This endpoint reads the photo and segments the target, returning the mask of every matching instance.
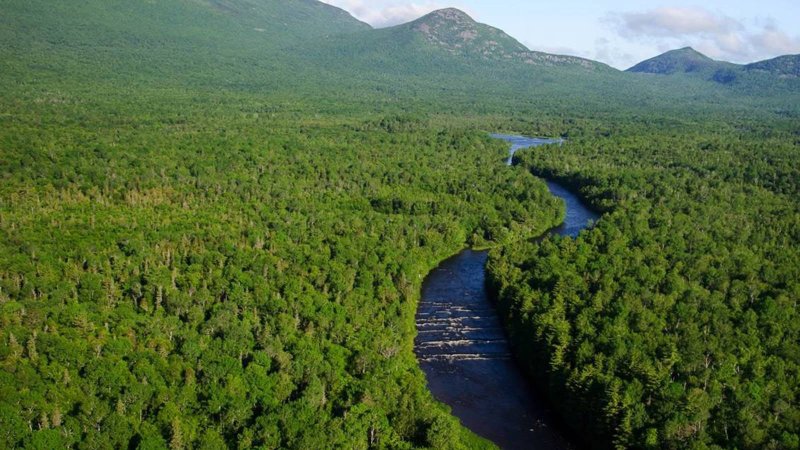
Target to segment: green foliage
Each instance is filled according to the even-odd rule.
[[[0,139],[3,146],[0,221],[0,316],[2,412],[14,420],[2,421],[2,447],[51,445],[57,437],[66,446],[92,442],[107,447],[182,448],[196,445],[283,448],[400,448],[433,445],[441,423],[456,446],[465,432],[432,401],[411,351],[415,300],[423,275],[442,259],[459,250],[471,235],[478,245],[539,234],[557,220],[558,206],[541,182],[524,171],[504,167],[505,145],[454,124],[434,127],[425,115],[359,119],[252,113],[264,105],[259,99],[184,98],[159,94],[130,102],[125,97],[81,100],[69,105],[23,101],[7,109]],[[37,123],[61,124],[40,132]]]
[[[607,212],[593,229],[573,239],[553,239],[506,247],[490,255],[489,275],[520,356],[533,375],[543,384],[569,423],[591,438],[595,448],[797,448],[800,411],[797,407],[800,377],[800,331],[797,302],[800,297],[800,212],[797,165],[798,148],[792,137],[795,123],[775,121],[767,124],[769,135],[711,122],[678,134],[629,124],[609,138],[579,138],[562,147],[520,153],[519,162],[539,174],[559,179],[582,193],[593,205]]]
[[[800,55],[784,55],[769,60],[757,62],[746,66],[746,69],[750,71],[765,72],[776,76],[794,78],[800,77]]]
[[[714,60],[689,47],[672,50],[637,64],[626,72],[659,75],[668,75],[728,85],[733,90],[740,94],[759,92],[765,88],[791,92],[796,92],[800,84],[800,55],[789,55],[745,65],[740,65],[727,62]]]
[[[0,385],[0,448],[485,448],[491,445],[463,429],[428,393],[412,352],[415,305],[422,277],[438,262],[466,245],[486,247],[515,243],[492,258],[492,270],[518,346],[576,419],[608,446],[797,448],[797,288],[798,92],[791,80],[775,81],[756,74],[729,87],[681,76],[654,79],[621,73],[598,64],[530,52],[508,62],[485,49],[494,39],[505,54],[523,50],[497,30],[437,15],[433,42],[412,25],[374,31],[335,8],[310,0],[201,0],[49,2],[9,0],[0,5]],[[575,186],[608,216],[581,239],[517,245],[558,222],[563,209],[525,168],[505,168],[506,147],[484,133],[503,130],[569,138],[569,146],[526,153],[522,165]],[[475,32],[478,45],[453,53],[464,26]]]
[[[637,64],[629,69],[628,72],[667,75],[678,73],[690,73],[699,74],[707,77],[711,74],[717,71],[725,68],[734,67],[734,65],[714,60],[698,52],[690,47],[686,47],[678,50],[672,50]]]

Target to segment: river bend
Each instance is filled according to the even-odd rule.
[[[440,264],[424,281],[416,322],[418,333],[415,343],[415,353],[427,378],[429,389],[438,400],[450,406],[454,415],[468,428],[505,449],[572,449],[577,447],[556,425],[557,421],[547,403],[530,384],[512,357],[511,348],[499,317],[485,288],[485,267],[488,256],[487,252],[467,249]],[[552,194],[562,198],[566,204],[565,223],[547,233],[574,237],[598,217],[579,198],[560,185],[548,180],[547,184]],[[495,134],[491,136],[512,143],[508,164],[517,150],[562,142],[557,140]]]

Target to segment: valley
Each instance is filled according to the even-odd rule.
[[[800,312],[800,90],[796,54],[742,65],[717,61],[684,47],[622,71],[589,59],[540,52],[452,7],[395,26],[376,29],[340,9],[314,0],[91,0],[79,3],[7,0],[0,10],[0,448],[110,448],[465,449],[526,448],[523,410],[560,424],[539,433],[541,441],[564,442],[553,431],[591,449],[800,449]],[[501,130],[509,136],[549,136],[563,143],[519,150],[508,162],[508,143],[489,135]],[[491,366],[466,381],[451,378],[464,364],[483,365],[492,353]],[[466,315],[477,318],[458,333],[429,324]],[[464,400],[485,387],[492,392],[477,406]],[[601,214],[573,216],[577,203]],[[536,239],[565,220],[567,227]],[[438,357],[443,351],[471,358]]]

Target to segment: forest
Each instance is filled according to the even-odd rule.
[[[550,238],[497,249],[490,257],[487,274],[522,364],[552,399],[569,424],[588,437],[592,448],[688,448],[799,449],[800,409],[797,405],[800,381],[800,262],[800,208],[798,204],[797,123],[765,123],[743,131],[741,124],[708,121],[696,130],[638,130],[633,123],[608,138],[577,137],[564,148],[539,149],[518,154],[517,163],[540,176],[557,179],[575,189],[604,215],[594,227],[575,239]]]
[[[421,24],[376,31],[342,11],[312,0],[89,0],[80,2],[0,1],[0,449],[493,449],[493,444],[467,430],[430,392],[413,352],[417,306],[424,277],[442,261],[465,248],[491,249],[486,273],[520,363],[584,446],[599,449],[800,449],[800,391],[800,95],[797,79],[761,73],[724,85],[689,76],[656,78],[617,71],[600,63],[531,64],[439,48],[415,34]],[[555,179],[577,192],[603,216],[578,238],[536,238],[564,220],[565,206],[550,194],[542,178]],[[495,132],[565,138],[565,144],[522,151],[507,168],[508,145],[488,136]],[[517,48],[509,36],[463,18],[463,25],[489,40],[504,39],[505,50]],[[440,36],[453,47],[463,30]]]
[[[560,208],[541,182],[523,169],[513,171],[502,165],[507,149],[484,134],[455,123],[433,127],[428,119],[393,115],[371,118],[319,118],[272,112],[261,104],[227,104],[211,111],[208,105],[225,99],[184,100],[158,92],[147,103],[175,109],[155,115],[138,104],[94,102],[89,108],[81,102],[51,97],[4,107],[1,144],[3,148],[0,269],[0,448],[374,448],[442,447],[447,442],[487,445],[464,430],[431,397],[411,351],[416,299],[423,276],[439,261],[466,245],[486,246],[540,233],[559,220]],[[44,132],[39,124],[60,124]]]
[[[591,448],[797,448],[799,360],[797,302],[800,297],[800,211],[797,204],[799,131],[793,119],[763,119],[761,109],[739,119],[721,111],[686,118],[654,117],[634,119],[623,109],[596,120],[576,114],[570,119],[545,109],[539,117],[432,113],[435,103],[411,113],[366,110],[362,114],[294,101],[270,102],[247,95],[184,94],[159,89],[133,101],[123,95],[29,93],[3,103],[0,272],[0,439],[6,448],[475,448],[492,446],[461,427],[429,393],[412,353],[416,303],[422,278],[440,261],[466,246],[494,248],[487,271],[519,357],[538,386],[550,394],[566,421],[591,438]],[[562,221],[563,208],[535,175],[557,180],[577,191],[604,216],[579,238],[529,239]],[[568,137],[567,144],[519,152],[513,168],[505,167],[506,145],[488,138],[487,130]]]

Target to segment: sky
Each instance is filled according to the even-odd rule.
[[[693,1],[671,0],[658,1],[642,0],[560,0],[322,0],[347,10],[356,17],[376,27],[386,27],[413,20],[435,9],[450,7],[462,9],[478,21],[502,29],[532,50],[586,57],[623,69],[668,50],[690,46],[712,58],[739,63],[748,63],[781,55],[800,53],[800,0],[713,0]]]

